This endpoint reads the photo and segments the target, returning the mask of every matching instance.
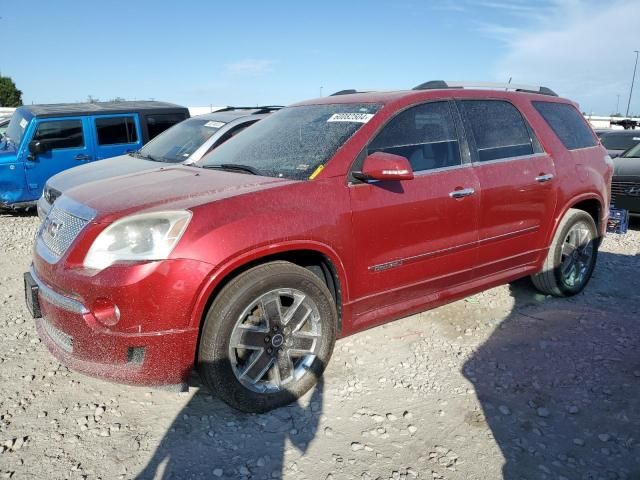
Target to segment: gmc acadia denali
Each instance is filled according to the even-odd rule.
[[[99,181],[70,188],[56,201],[37,234],[31,270],[25,274],[26,298],[43,341],[59,360],[77,371],[123,382],[148,385],[184,385],[195,366],[206,384],[222,399],[242,411],[263,412],[295,400],[313,386],[331,357],[335,339],[529,275],[540,292],[566,297],[580,292],[590,280],[607,221],[612,162],[573,102],[559,98],[546,87],[470,85],[431,81],[407,91],[357,93],[349,91],[283,108],[220,146],[196,166],[165,165],[150,171],[121,176],[118,182]]]

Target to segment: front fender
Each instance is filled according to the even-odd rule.
[[[305,240],[288,241],[275,244],[265,245],[248,251],[238,256],[229,258],[222,263],[214,267],[208,276],[206,281],[201,288],[197,298],[191,321],[191,327],[198,326],[205,313],[210,297],[223,280],[243,266],[260,259],[283,253],[295,251],[314,251],[324,255],[333,264],[340,283],[343,303],[349,298],[347,277],[345,268],[337,253],[329,246],[316,241]]]
[[[26,178],[23,164],[17,161],[9,161],[0,164],[0,205],[7,206],[23,201],[27,197]]]

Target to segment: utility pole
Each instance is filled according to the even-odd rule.
[[[320,85],[320,97],[322,97],[323,89],[322,85],[321,87]]]
[[[640,51],[636,50],[634,52],[636,55],[635,63],[633,73],[632,81],[629,95],[628,104],[626,112],[626,116],[628,117],[629,116],[629,112],[632,95],[634,84],[637,66],[638,60],[638,56],[639,52]]]
[[[615,112],[617,115],[619,112],[619,108],[620,94],[617,94],[617,102]]]

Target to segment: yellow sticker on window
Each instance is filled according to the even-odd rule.
[[[313,180],[323,171],[324,167],[322,164],[318,166],[311,175],[310,174],[309,180]]]

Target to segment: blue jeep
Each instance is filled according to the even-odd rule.
[[[133,101],[129,102],[115,102],[37,105],[19,107],[12,115],[8,128],[0,141],[0,207],[15,209],[33,207],[40,196],[47,180],[57,173],[84,163],[100,160],[136,151],[149,140],[173,125],[189,117],[187,108],[168,103],[151,101]]]

